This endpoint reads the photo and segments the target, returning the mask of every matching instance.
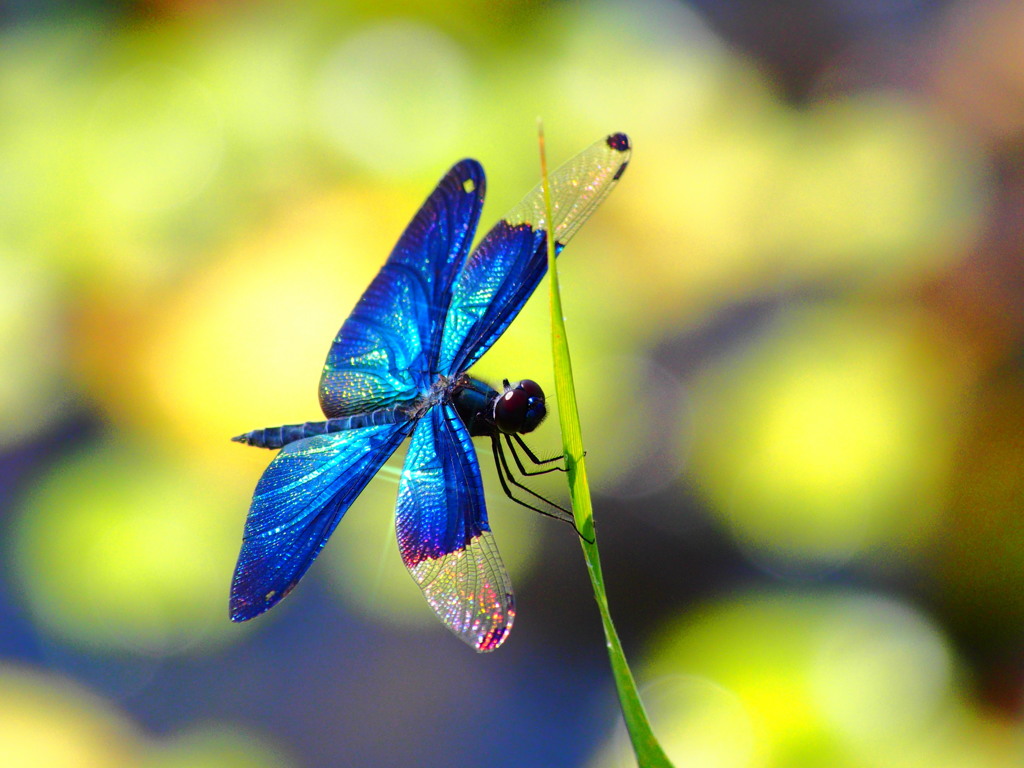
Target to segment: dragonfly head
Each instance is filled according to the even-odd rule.
[[[539,384],[532,380],[524,379],[512,385],[506,379],[504,392],[496,398],[494,408],[494,423],[501,432],[526,434],[534,430],[546,418],[545,396]]]

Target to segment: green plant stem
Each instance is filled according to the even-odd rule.
[[[613,675],[626,725],[639,765],[643,768],[671,768],[671,764],[652,731],[610,614],[601,567],[593,518],[593,507],[588,483],[579,416],[560,294],[552,228],[552,208],[542,125],[538,124],[541,169],[548,237],[547,247],[554,368],[560,425],[574,519],[581,536],[580,541],[602,622]]]

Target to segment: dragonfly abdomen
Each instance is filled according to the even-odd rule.
[[[372,426],[378,426],[397,423],[401,420],[408,418],[404,413],[403,407],[393,407],[360,414],[333,418],[324,421],[310,422],[257,429],[232,438],[233,441],[261,448],[278,449],[292,442],[313,436]]]

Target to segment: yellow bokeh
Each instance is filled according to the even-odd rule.
[[[6,665],[0,668],[0,742],[3,746],[3,763],[6,768],[127,768],[138,765],[143,748],[140,735],[123,716],[97,697],[83,690],[69,679],[20,667]]]
[[[816,654],[810,661],[810,687],[816,708],[826,722],[852,744],[860,744],[872,750],[909,737],[926,740],[937,725],[954,718],[955,711],[948,711],[954,678],[954,668],[950,651],[937,629],[922,617],[897,604],[866,597],[841,601],[823,615],[828,624],[820,630]],[[900,684],[893,685],[894,674],[900,675]]]
[[[407,177],[409,173],[434,168],[438,156],[458,159],[471,109],[468,65],[458,45],[434,27],[398,20],[367,27],[345,40],[327,57],[316,88],[314,120],[331,146],[346,160],[382,173]]]
[[[708,679],[690,675],[679,674],[662,677],[642,689],[641,694],[653,728],[666,753],[676,766],[700,766],[704,768],[747,768],[755,765],[753,725],[746,705],[737,695]],[[620,727],[599,752],[592,768],[615,768],[634,765],[635,760],[625,727]]]
[[[809,768],[822,765],[867,768],[882,764],[900,768],[949,767],[969,765],[1013,766],[1013,728],[989,720],[956,694],[957,663],[946,641],[931,620],[892,600],[865,594],[820,592],[802,595],[744,594],[711,606],[665,628],[654,648],[648,666],[640,673],[660,739],[678,765],[692,764],[696,744],[706,744],[699,764],[749,768]],[[680,738],[699,723],[725,724],[726,732],[719,740],[685,742]],[[609,761],[615,748],[611,744],[596,765],[625,765],[625,760]]]
[[[112,651],[128,649],[148,653],[171,653],[228,639],[232,628],[227,619],[228,589],[249,490],[237,481],[229,483],[206,467],[156,452],[140,444],[110,442],[76,453],[56,465],[22,503],[16,532],[9,546],[27,599],[36,619],[66,641]]]
[[[97,197],[119,214],[141,214],[178,207],[199,193],[216,174],[223,155],[225,139],[220,108],[209,91],[201,82],[184,71],[169,67],[141,67],[119,75],[101,89],[91,109],[85,139],[88,161],[86,194]]]
[[[3,746],[3,764],[5,768],[287,768],[291,763],[265,737],[231,725],[210,722],[202,726],[159,738],[148,737],[110,703],[83,688],[69,678],[27,667],[4,665],[0,667],[0,742]]]
[[[922,106],[883,92],[824,103],[791,118],[787,152],[778,159],[786,180],[774,192],[774,200],[763,221],[763,234],[777,253],[808,274],[849,275],[894,283],[935,273],[949,266],[978,235],[977,227],[987,189],[985,176],[967,139],[927,113]]]
[[[692,392],[693,440],[691,475],[740,542],[757,561],[784,571],[829,564],[833,566],[856,556],[890,557],[895,552],[919,550],[929,537],[943,504],[943,478],[949,467],[958,411],[957,399],[966,369],[955,348],[944,348],[923,317],[913,312],[857,310],[823,305],[785,311],[754,343],[701,375]]]
[[[139,763],[140,768],[289,768],[293,763],[288,759],[260,733],[232,724],[209,723],[165,739],[154,740],[149,743],[145,759]]]
[[[62,416],[70,404],[65,383],[60,379],[63,365],[61,343],[59,338],[60,314],[58,291],[50,275],[24,255],[3,251],[0,243],[0,372],[0,448],[48,426]]]
[[[320,419],[317,395],[319,376],[333,337],[402,230],[406,213],[388,214],[391,207],[415,210],[415,203],[397,204],[394,197],[345,190],[301,203],[268,224],[264,231],[250,236],[175,290],[128,309],[111,294],[76,328],[87,354],[81,357],[82,372],[115,422],[133,421],[182,445],[223,456],[230,449],[238,456],[238,447],[227,443],[230,437],[255,428]],[[122,331],[123,343],[113,347],[108,334],[112,323]]]

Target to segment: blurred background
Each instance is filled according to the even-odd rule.
[[[0,3],[0,745],[5,767],[545,766],[602,768],[630,765],[595,607],[576,538],[568,528],[506,503],[492,473],[485,477],[493,528],[518,592],[516,629],[498,653],[478,657],[440,626],[400,562],[392,528],[400,452],[353,506],[301,587],[275,611],[242,626],[228,622],[227,592],[252,489],[273,454],[228,442],[250,428],[318,419],[316,384],[332,337],[419,205],[452,162],[475,156],[489,172],[487,228],[538,181],[535,118],[544,116],[553,165],[614,130],[632,136],[635,156],[620,186],[561,258],[563,289],[611,606],[656,728],[676,765],[706,768],[1024,766],[1024,45],[1024,3],[993,0],[719,0],[615,2],[262,2],[199,0],[8,0]],[[474,371],[493,382],[530,376],[553,390],[544,290]],[[560,450],[554,418],[530,441],[544,455]],[[535,487],[564,500],[561,477]]]

